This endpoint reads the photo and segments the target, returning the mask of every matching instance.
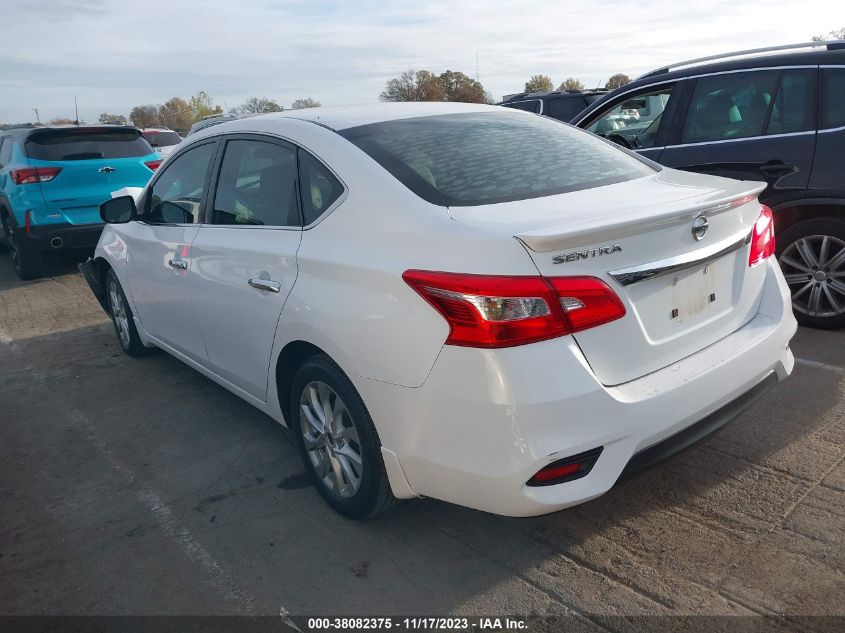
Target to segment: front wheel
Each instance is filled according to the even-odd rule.
[[[111,318],[120,344],[124,352],[131,356],[137,357],[149,354],[153,349],[144,346],[137,331],[129,304],[123,290],[113,270],[108,270],[106,277],[106,291]]]
[[[319,355],[306,360],[296,373],[293,382],[291,396],[291,427],[303,461],[323,499],[336,511],[350,518],[357,519],[373,516],[387,509],[395,500],[391,492],[381,454],[381,445],[376,430],[361,398],[349,379],[327,356]]]
[[[790,227],[777,236],[777,258],[791,291],[794,312],[798,321],[803,325],[824,329],[836,329],[845,327],[845,221],[837,218],[819,218],[800,222]]]

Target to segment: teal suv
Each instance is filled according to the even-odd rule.
[[[101,233],[102,223],[99,213],[99,204],[110,198],[110,193],[123,187],[143,187],[162,161],[137,128],[125,126],[49,126],[37,127],[26,125],[0,132],[0,219],[8,249],[18,275],[23,279],[40,277],[44,252],[74,249],[93,249]]]

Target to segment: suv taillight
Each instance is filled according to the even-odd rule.
[[[446,344],[472,347],[495,348],[515,346],[554,338],[613,321],[625,315],[625,308],[613,291],[601,280],[593,277],[491,276],[414,270],[403,273],[403,279],[444,317],[451,329]]]
[[[760,213],[755,223],[752,234],[749,258],[749,268],[763,261],[774,253],[775,249],[775,239],[773,217],[772,211],[767,205],[761,205]]]
[[[31,167],[29,168],[23,168],[12,170],[10,174],[13,181],[16,185],[42,183],[51,181],[60,173],[62,169],[58,167]]]
[[[162,159],[155,159],[157,160],[147,161],[144,163],[146,167],[148,167],[151,171],[155,171],[161,164],[163,162]]]

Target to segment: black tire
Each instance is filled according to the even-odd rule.
[[[776,236],[776,255],[789,284],[793,299],[793,310],[799,324],[820,329],[839,329],[845,327],[845,270],[845,261],[841,261],[845,248],[845,219],[827,217],[807,220],[794,224]],[[815,254],[817,262],[815,266],[808,264],[802,250],[811,249],[810,259]],[[821,261],[821,244],[826,236],[827,241],[825,261]],[[818,296],[818,304],[812,303],[813,293]],[[816,271],[820,271],[819,277],[826,276],[821,279],[815,277]],[[833,267],[825,266],[833,261]]]
[[[43,254],[31,246],[25,236],[15,229],[10,218],[4,214],[3,219],[3,231],[8,251],[17,275],[23,280],[31,280],[40,277],[43,271]]]
[[[105,288],[109,311],[118,340],[124,352],[130,356],[138,357],[150,354],[155,349],[144,346],[138,334],[134,321],[133,316],[124,292],[114,272],[109,268],[105,280]]]
[[[374,516],[384,511],[394,504],[396,500],[391,491],[381,453],[381,443],[371,418],[360,396],[349,379],[329,357],[321,354],[309,358],[296,370],[291,389],[291,430],[303,462],[321,496],[337,512],[351,519],[360,519]],[[339,423],[357,431],[357,444],[362,460],[359,486],[352,496],[345,497],[321,478],[307,448],[302,425],[309,424],[300,404],[302,398],[307,397],[309,386],[321,383],[326,385],[345,406],[346,415],[341,414],[342,419]],[[328,441],[324,436],[323,453],[328,459]],[[325,476],[332,480],[333,473],[329,469]],[[335,439],[331,441],[342,444],[346,440]],[[331,452],[336,459],[341,450]],[[318,453],[322,449],[316,448],[313,453]],[[349,481],[344,474],[343,481]],[[337,407],[337,398],[333,402]]]

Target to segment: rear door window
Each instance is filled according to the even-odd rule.
[[[337,179],[320,161],[304,150],[299,150],[300,183],[305,225],[311,224],[333,205],[343,193],[343,186]]]
[[[50,129],[34,133],[27,140],[25,145],[27,156],[35,160],[54,161],[61,161],[139,157],[151,154],[153,150],[138,130],[128,129],[116,129],[86,128]]]
[[[816,69],[795,69],[783,71],[779,87],[771,109],[766,129],[766,135],[792,133],[815,130],[816,94]]]
[[[535,99],[519,101],[502,104],[507,107],[535,113],[541,113],[542,107],[542,101]]]
[[[570,97],[565,97],[551,98],[547,100],[547,115],[562,121],[568,122],[572,120],[574,116],[583,110],[586,106],[586,102],[584,98],[580,96],[574,96]]]
[[[236,139],[227,142],[216,190],[212,219],[214,225],[300,226],[300,221],[296,182],[297,167],[295,149],[275,143],[244,139]]]
[[[824,68],[822,72],[822,87],[821,128],[826,129],[841,127],[845,126],[845,68]]]
[[[770,106],[775,96],[780,70],[717,74],[697,79],[684,125],[681,143],[692,143],[729,140],[763,135]]]

